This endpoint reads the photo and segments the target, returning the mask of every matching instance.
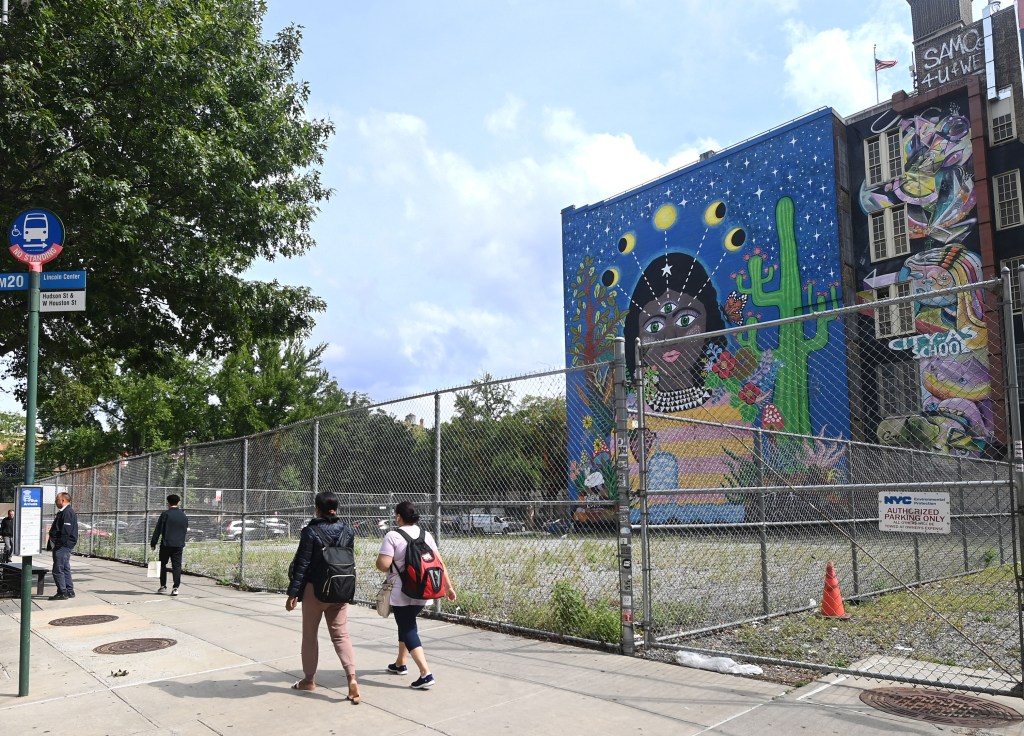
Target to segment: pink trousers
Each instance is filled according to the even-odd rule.
[[[308,680],[313,680],[317,670],[319,653],[318,646],[318,634],[321,618],[326,617],[328,631],[336,652],[347,675],[355,675],[356,671],[352,644],[347,629],[348,604],[324,603],[316,598],[311,584],[307,583],[304,590],[301,603],[302,615],[302,633],[301,656],[304,677]]]

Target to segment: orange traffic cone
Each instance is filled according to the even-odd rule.
[[[824,617],[832,617],[844,620],[850,619],[849,615],[845,613],[843,601],[837,576],[834,567],[833,562],[829,561],[827,564],[824,589],[821,607],[821,615]]]

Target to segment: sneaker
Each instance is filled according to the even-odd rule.
[[[157,591],[158,594],[162,594],[166,593],[167,589],[167,587],[165,586],[161,586]]]
[[[70,597],[63,593],[58,593],[48,597],[48,600],[52,601],[63,600],[68,600]]]
[[[435,683],[435,677],[429,673],[411,683],[411,687],[415,689],[426,689],[432,687]]]
[[[408,665],[403,665],[399,666],[393,663],[387,666],[387,671],[392,674],[399,675],[406,675],[408,672]]]
[[[177,596],[178,594],[178,588],[176,587],[172,589],[171,596]]]
[[[71,599],[75,598],[75,594],[74,592],[70,592],[66,594],[66,597]]]

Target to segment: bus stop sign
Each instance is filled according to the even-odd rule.
[[[9,229],[9,250],[18,261],[29,264],[43,264],[57,257],[63,249],[64,235],[64,227],[58,216],[47,209],[30,209],[19,214],[14,220]]]

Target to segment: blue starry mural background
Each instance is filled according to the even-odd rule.
[[[610,360],[616,336],[653,338],[669,317],[702,332],[828,310],[842,305],[832,110],[822,110],[602,203],[563,210],[563,261],[567,366],[581,366]],[[754,450],[753,429],[773,430],[781,440],[793,433],[823,439],[816,445],[775,442],[766,450],[790,472],[806,472],[809,464],[835,478],[841,448],[833,441],[850,437],[843,323],[823,315],[800,323],[687,343],[691,348],[667,352],[660,364],[656,348],[643,360],[648,389],[643,399],[649,409],[686,420],[659,427],[655,420],[647,445],[650,488],[715,488],[746,485]],[[600,487],[603,499],[618,497],[611,457],[611,371],[596,370],[569,374],[567,396],[570,431],[570,497],[580,499]],[[689,515],[706,521],[742,517],[741,504],[717,495],[709,501],[690,504]],[[636,383],[632,344],[626,344],[630,379]],[[631,462],[639,450],[635,435],[631,437]],[[631,394],[631,408],[641,399]]]

